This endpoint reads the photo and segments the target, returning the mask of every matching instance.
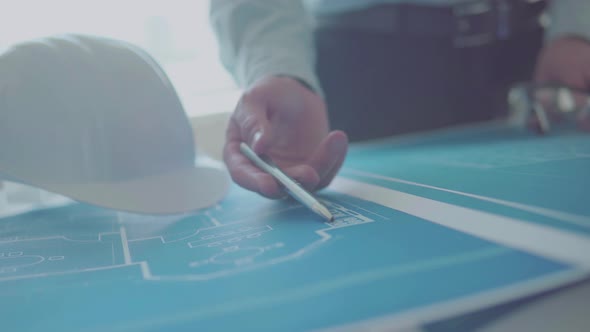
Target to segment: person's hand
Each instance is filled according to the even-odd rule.
[[[346,135],[340,131],[330,132],[325,104],[321,98],[293,78],[275,76],[263,79],[257,82],[243,94],[229,123],[224,151],[224,160],[234,181],[239,185],[269,198],[279,198],[284,196],[284,192],[272,176],[264,172],[251,163],[241,152],[239,146],[241,142],[246,142],[257,154],[268,156],[284,171],[308,190],[318,190],[328,185],[341,167],[347,151],[348,141]]]
[[[590,42],[581,38],[570,36],[555,39],[547,44],[540,53],[535,70],[535,81],[539,83],[560,83],[571,87],[590,92]],[[586,131],[590,131],[590,112],[580,112],[577,117],[578,124],[581,129]],[[580,100],[578,106],[583,107],[587,100]],[[559,115],[548,114],[554,118]]]

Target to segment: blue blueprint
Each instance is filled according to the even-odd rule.
[[[291,200],[269,201],[234,186],[223,203],[194,215],[171,217],[155,217],[126,214],[78,204],[0,219],[0,314],[3,330],[10,331],[196,331],[255,330],[292,331],[353,326],[379,318],[388,318],[388,324],[404,324],[409,320],[424,321],[485,306],[574,280],[587,274],[588,268],[465,233],[363,198],[353,192],[341,192],[337,185],[320,196],[337,218],[335,223],[326,223]],[[495,216],[506,216],[584,239],[590,228],[589,218],[590,150],[589,139],[576,133],[541,139],[514,132],[495,128],[353,147],[341,177],[443,203],[451,207],[466,207]]]
[[[446,202],[526,219],[533,214],[534,221],[574,232],[590,233],[590,136],[576,131],[556,132],[544,137],[510,128],[490,126],[418,137],[404,140],[396,140],[354,149],[348,159],[347,166],[342,175]],[[492,199],[545,208],[566,215],[556,219],[543,215],[527,213],[520,208],[512,208],[506,204],[468,197],[459,193],[467,193]],[[386,154],[378,151],[392,151]],[[444,193],[440,188],[448,189]]]

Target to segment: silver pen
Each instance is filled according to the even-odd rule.
[[[240,145],[240,149],[243,154],[258,167],[272,176],[283,185],[291,196],[302,204],[310,209],[317,214],[329,221],[333,221],[334,220],[333,216],[326,207],[311,194],[302,187],[294,180],[288,176],[275,164],[270,160],[265,160],[259,156],[246,144],[242,142]]]

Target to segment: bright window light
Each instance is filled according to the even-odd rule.
[[[19,0],[17,1],[2,1],[3,5],[0,14],[0,47],[5,47],[11,44],[28,39],[63,33],[77,33],[103,36],[127,41],[142,47],[155,57],[164,68],[175,86],[189,116],[194,116],[233,110],[240,93],[219,62],[217,47],[208,20],[208,1],[204,0],[55,0],[48,1],[34,0]]]

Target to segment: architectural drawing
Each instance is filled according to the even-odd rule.
[[[55,274],[63,275],[103,269],[120,268],[131,265],[140,266],[143,280],[182,280],[203,281],[295,260],[332,240],[331,230],[373,222],[376,215],[367,211],[363,215],[349,203],[325,202],[338,221],[330,223],[311,217],[316,226],[312,232],[307,228],[293,227],[298,219],[309,219],[310,212],[294,202],[277,202],[272,213],[257,207],[247,212],[245,206],[239,218],[234,219],[236,210],[226,211],[221,205],[194,215],[169,218],[150,217],[112,212],[84,205],[58,208],[50,212],[59,217],[60,222],[51,222],[52,218],[30,216],[28,224],[19,223],[16,217],[13,223],[7,218],[4,224],[8,230],[0,240],[0,281],[24,278],[46,277]],[[159,223],[168,223],[167,227],[157,228],[141,233],[147,226]],[[293,223],[277,222],[289,218]],[[10,233],[20,235],[10,237]]]

